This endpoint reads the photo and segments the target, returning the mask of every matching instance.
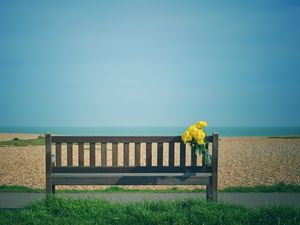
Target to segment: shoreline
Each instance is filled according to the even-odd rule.
[[[25,139],[23,140],[29,139],[33,139],[37,138],[41,136],[44,137],[45,135],[46,134],[32,133],[22,133],[18,132],[14,133],[1,133],[0,131],[0,141],[6,141],[11,140],[14,138]],[[271,138],[277,139],[275,138],[289,139],[287,138],[296,139],[300,138],[300,134],[298,135],[277,135],[257,136],[224,136],[220,135],[220,140],[224,138],[227,139],[233,138],[237,139],[250,138]],[[78,135],[69,135],[72,136],[103,136],[101,135],[80,135],[76,134]],[[140,135],[143,136],[171,136],[169,135]],[[66,134],[60,134],[56,136],[69,136]],[[107,136],[125,136],[123,135],[104,135]],[[138,135],[127,135],[130,136],[140,136]],[[51,134],[54,135],[56,134]]]

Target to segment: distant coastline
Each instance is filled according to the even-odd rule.
[[[71,127],[58,126],[54,127],[44,126],[45,127],[31,126],[33,127],[25,126],[21,126],[19,127],[13,126],[9,127],[0,127],[0,133],[18,133],[37,134],[41,134],[50,133],[58,135],[125,135],[131,136],[136,135],[148,135],[152,136],[157,135],[181,135],[185,131],[186,127],[119,127],[81,127],[77,126]],[[262,136],[300,136],[300,127],[208,127],[205,131],[209,134],[213,132],[218,132],[221,136],[226,137],[240,137],[255,136],[253,137]]]

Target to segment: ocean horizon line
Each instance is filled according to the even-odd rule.
[[[185,131],[187,127],[183,126],[4,126],[0,127],[0,133],[18,133],[41,134],[50,133],[58,135],[97,135],[118,136],[116,135],[125,136],[152,136],[159,135],[174,136],[181,135]],[[208,135],[214,132],[218,132],[222,136],[234,137],[235,136],[285,136],[300,135],[300,126],[279,126],[275,127],[251,126],[210,126],[204,129]]]

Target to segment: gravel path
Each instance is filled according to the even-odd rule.
[[[152,201],[170,201],[186,199],[201,199],[205,200],[205,193],[59,193],[56,195],[64,198],[87,199],[99,199],[111,201],[116,202],[129,202]],[[300,193],[219,193],[219,202],[224,202],[233,204],[237,204],[248,207],[254,208],[262,206],[271,205],[289,205],[294,206],[300,208]],[[15,208],[21,208],[28,204],[33,202],[44,198],[46,194],[40,193],[0,193],[0,208],[14,209]]]

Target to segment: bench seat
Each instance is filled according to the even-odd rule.
[[[52,173],[52,179],[53,185],[93,185],[91,184],[100,185],[171,185],[169,184],[176,185],[209,185],[209,180],[213,173]]]

